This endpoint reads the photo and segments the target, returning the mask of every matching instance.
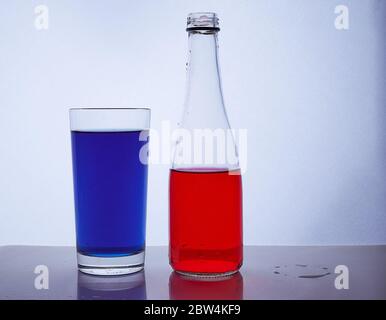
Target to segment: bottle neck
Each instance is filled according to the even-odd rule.
[[[189,71],[194,74],[197,80],[206,81],[206,79],[211,80],[217,80],[218,76],[218,46],[217,33],[209,34],[203,34],[195,32],[189,32]]]
[[[214,119],[210,114],[223,113],[226,120],[222,91],[220,73],[218,59],[218,45],[217,32],[208,33],[198,32],[189,32],[189,52],[187,74],[187,87],[185,101],[185,113],[193,109],[194,113],[198,117],[204,114],[208,115],[207,119]],[[221,127],[227,126],[227,123],[219,123],[218,126]],[[201,124],[205,127],[205,118]],[[193,116],[190,112],[190,119]]]

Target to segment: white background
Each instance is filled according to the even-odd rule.
[[[248,168],[243,178],[244,196],[244,236],[246,244],[364,244],[386,243],[386,113],[385,109],[386,49],[384,32],[386,21],[386,1],[324,1],[271,1],[208,1],[155,1],[2,0],[0,9],[0,245],[12,244],[71,245],[75,243],[73,198],[68,108],[80,106],[107,106],[152,107],[152,127],[159,128],[163,120],[178,121],[181,115],[184,94],[187,39],[185,20],[188,13],[194,11],[216,11],[220,18],[220,58],[225,98],[229,118],[233,128],[248,128]],[[168,166],[151,166],[149,179],[147,241],[149,245],[168,244]],[[334,25],[334,7],[343,3],[350,9],[350,30],[338,31]],[[49,30],[39,30],[34,27],[34,7],[42,3],[49,8]]]

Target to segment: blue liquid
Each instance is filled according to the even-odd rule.
[[[139,135],[142,131],[118,132],[87,132],[71,131],[73,163],[76,221],[77,241],[78,252],[86,255],[102,257],[116,257],[134,254],[144,250],[145,240],[147,180],[147,165],[140,162],[139,155],[140,150],[148,141],[139,141]]]

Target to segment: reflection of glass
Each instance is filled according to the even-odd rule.
[[[180,274],[176,272],[172,272],[169,279],[169,296],[171,300],[239,300],[243,299],[243,276],[238,272],[232,275],[221,277],[192,277]]]
[[[113,277],[105,276],[94,276],[78,272],[78,277],[77,296],[78,300],[146,300],[146,290],[145,273],[143,271],[129,275],[125,275]]]
[[[137,272],[143,268],[144,260],[147,181],[147,143],[150,121],[150,110],[142,108],[131,109],[127,108],[73,108],[70,112],[74,181],[78,262],[80,271],[96,275],[119,275]]]

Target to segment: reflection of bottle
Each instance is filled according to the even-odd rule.
[[[191,274],[222,275],[236,272],[242,264],[242,186],[236,148],[224,106],[217,55],[217,34],[219,30],[218,19],[215,13],[193,13],[188,16],[189,54],[187,77],[187,90],[183,118],[180,128],[181,135],[177,142],[170,177],[170,244],[169,253],[171,266],[178,272]]]
[[[190,277],[173,272],[169,279],[169,296],[171,300],[239,300],[243,299],[243,280],[242,275],[238,272],[230,276],[218,277]]]
[[[143,271],[129,275],[117,276],[113,277],[105,276],[94,276],[78,272],[78,287],[77,292],[78,300],[146,300],[146,288],[145,275]]]

